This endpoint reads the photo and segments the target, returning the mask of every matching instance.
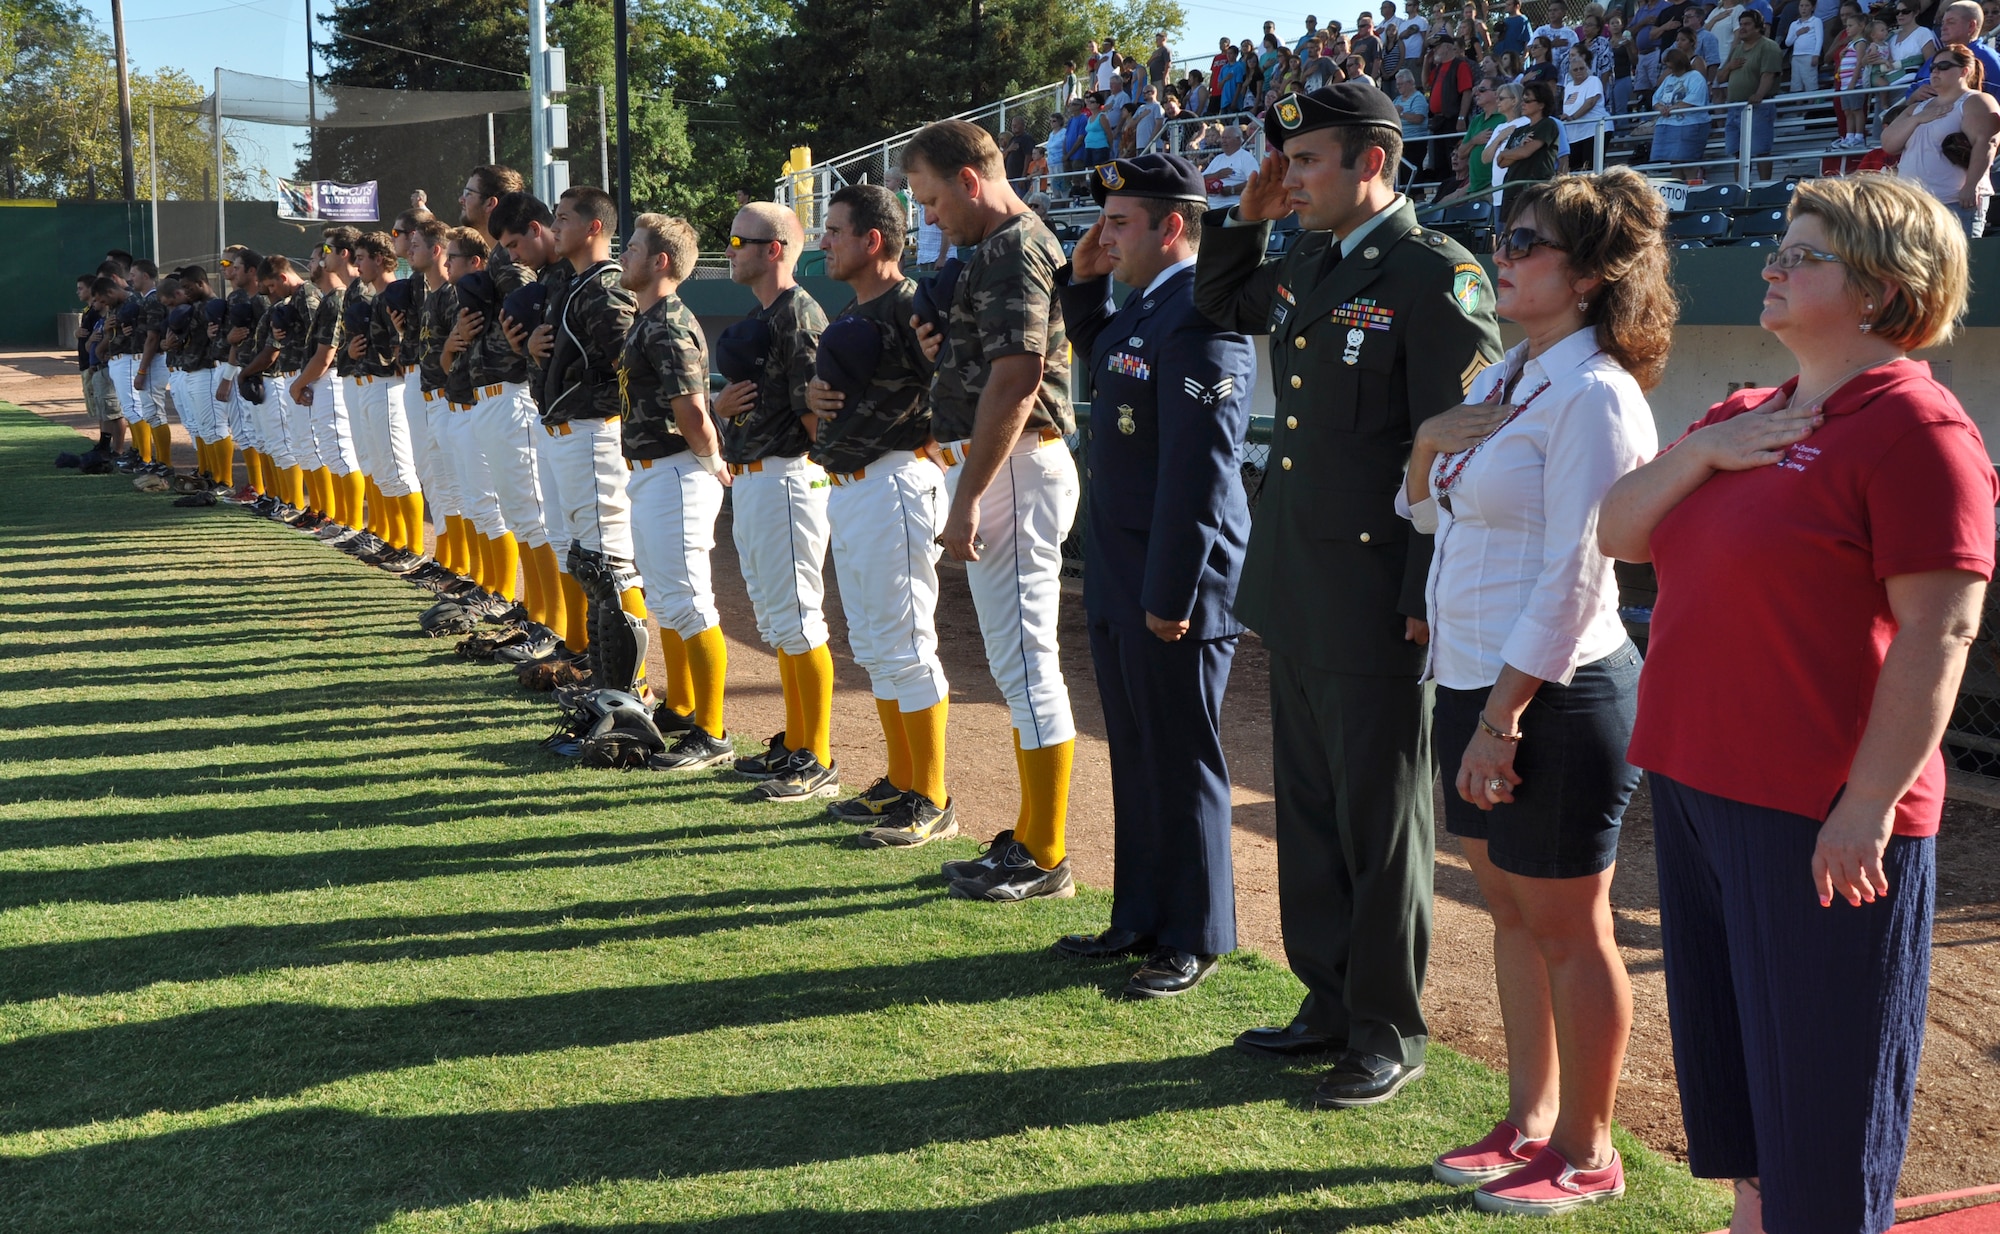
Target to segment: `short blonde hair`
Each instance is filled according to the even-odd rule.
[[[685,281],[693,270],[698,254],[698,238],[695,229],[683,218],[655,213],[643,213],[634,218],[633,237],[644,236],[647,256],[666,256],[668,260],[668,277],[677,283]]]
[[[770,228],[776,238],[784,241],[787,259],[797,261],[804,239],[803,229],[797,215],[772,201],[752,201],[741,207],[738,213],[749,215]]]
[[[1963,227],[1954,215],[1925,189],[1890,175],[1863,173],[1849,176],[1801,181],[1790,206],[1790,217],[1812,216],[1822,221],[1831,250],[1844,261],[1849,288],[1879,305],[1871,318],[1873,334],[1912,352],[1948,343],[1967,310],[1969,297],[1968,246]]]

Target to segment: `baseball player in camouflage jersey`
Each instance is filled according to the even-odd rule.
[[[407,574],[424,563],[424,513],[413,437],[407,413],[400,333],[383,298],[393,281],[397,265],[396,240],[386,232],[364,234],[357,247],[356,263],[360,284],[369,287],[369,311],[362,341],[357,389],[372,435],[371,450],[377,470],[370,474],[370,501],[380,508],[380,518],[371,518],[375,535],[389,545],[370,559],[390,573]]]
[[[730,383],[718,396],[715,409],[723,421],[723,454],[735,479],[732,530],[762,638],[778,653],[788,726],[763,755],[739,761],[738,771],[767,780],[752,792],[758,799],[786,801],[839,793],[830,747],[833,670],[823,609],[823,565],[829,537],[826,508],[829,485],[824,470],[809,458],[807,386],[813,375],[817,341],[827,322],[823,310],[793,277],[805,237],[796,216],[771,202],[752,202],[735,215],[729,249],[732,279],[751,288],[760,303],[752,318],[768,326],[769,344],[759,377]]]
[[[206,331],[205,304],[211,297],[205,269],[191,265],[174,272],[179,284],[177,307],[189,310],[172,336],[169,366],[178,376],[172,384],[175,408],[196,446],[197,461],[196,474],[215,483],[218,473],[212,450],[223,434],[217,429],[214,399],[215,374]]]
[[[932,393],[933,434],[942,445],[951,505],[941,539],[946,552],[964,562],[993,677],[1009,703],[1019,754],[1023,804],[1011,839],[993,844],[978,878],[961,871],[951,888],[953,896],[1005,901],[1075,894],[1063,843],[1075,728],[1058,654],[1057,627],[1062,543],[1072,525],[1080,496],[1076,466],[1062,439],[1075,430],[1069,395],[1070,356],[1054,280],[1066,259],[1052,233],[1007,185],[998,148],[984,130],[963,121],[943,121],[917,132],[902,159],[913,195],[953,244],[978,246],[957,280],[943,337],[926,325],[919,332],[938,361]]]
[[[265,345],[274,353],[269,371],[273,380],[267,383],[267,410],[276,405],[277,466],[284,475],[284,500],[293,512],[286,520],[293,526],[322,526],[327,514],[313,505],[313,499],[324,494],[309,492],[307,475],[321,467],[312,433],[310,409],[297,401],[293,383],[306,361],[313,319],[317,316],[321,299],[318,289],[302,279],[292,260],[282,255],[270,255],[264,262],[265,293],[274,303],[264,322]],[[282,327],[278,320],[280,306],[291,324]]]
[[[160,347],[164,332],[166,308],[158,292],[158,270],[152,261],[141,259],[131,264],[129,280],[138,304],[132,328],[132,349],[136,358],[130,381],[132,403],[126,419],[133,428],[142,459],[158,467],[171,468],[171,440],[166,408],[167,367]]]
[[[131,447],[141,460],[145,458],[140,430],[137,426],[134,395],[131,386],[137,362],[133,328],[138,309],[129,286],[122,277],[101,274],[93,286],[93,294],[104,307],[104,320],[96,354],[104,365],[113,389],[113,411],[120,423],[126,423],[131,430]]]
[[[440,495],[448,487],[440,472],[439,450],[431,426],[420,373],[422,309],[427,290],[425,271],[417,265],[411,243],[420,225],[434,219],[428,210],[416,206],[398,216],[389,235],[393,258],[409,261],[412,274],[391,284],[402,290],[385,294],[378,302],[378,315],[397,333],[395,381],[400,384],[400,402],[392,402],[392,415],[399,413],[408,440],[416,481],[412,492],[420,498],[419,520],[413,531],[417,542],[409,547],[420,556],[424,554],[422,516],[427,512],[435,532],[431,564],[413,573],[413,581],[436,582],[453,572],[448,514]],[[455,503],[448,513],[457,513]]]
[[[315,507],[331,524],[320,529],[328,542],[341,541],[361,525],[365,487],[355,450],[340,366],[355,363],[341,355],[347,290],[354,279],[352,257],[358,231],[342,226],[327,229],[313,256],[309,271],[320,294],[310,326],[308,348],[299,372],[290,383],[294,402],[304,408],[317,466],[308,469],[308,485],[315,488]]]
[[[475,581],[488,596],[511,598],[519,565],[519,545],[509,533],[473,417],[478,398],[464,344],[471,331],[460,326],[464,317],[455,280],[485,268],[490,249],[485,236],[470,227],[449,229],[443,254],[445,281],[426,299],[427,369],[431,364],[429,345],[437,348],[435,363],[441,375],[449,412],[449,435],[456,444],[455,461],[461,501],[474,534],[471,539]]]
[[[371,562],[393,553],[402,511],[384,498],[381,479],[393,469],[388,442],[387,404],[376,378],[393,367],[393,346],[387,357],[372,349],[370,334],[375,315],[375,300],[392,279],[393,259],[385,264],[389,246],[386,234],[356,235],[351,253],[354,276],[343,292],[336,370],[363,486],[361,537],[347,543],[348,550]]]
[[[406,255],[414,272],[412,308],[403,323],[405,341],[414,360],[416,396],[405,400],[413,418],[421,415],[427,423],[432,445],[431,474],[425,478],[424,491],[434,519],[442,517],[438,560],[448,569],[461,577],[481,581],[484,536],[476,530],[471,514],[477,500],[468,490],[465,474],[467,449],[460,419],[453,413],[441,353],[456,316],[455,290],[445,276],[448,226],[439,218],[426,217],[416,221],[405,239]]]
[[[625,461],[635,559],[645,582],[647,602],[665,640],[684,645],[692,712],[685,730],[649,765],[660,770],[696,770],[731,762],[734,755],[723,720],[727,652],[711,584],[710,556],[714,543],[714,525],[731,478],[722,457],[721,441],[707,412],[708,358],[704,332],[675,292],[697,260],[697,235],[684,219],[642,213],[620,257],[622,287],[635,296],[635,310],[619,361],[618,382],[622,410],[621,449]],[[659,719],[674,720],[663,705]],[[680,688],[669,682],[669,699]]]
[[[230,311],[212,333],[218,375],[216,401],[223,409],[230,435],[223,444],[225,476],[233,476],[233,450],[241,448],[248,483],[235,496],[244,504],[277,493],[264,469],[265,447],[255,405],[243,394],[241,378],[245,367],[256,356],[255,327],[268,305],[258,286],[257,265],[262,257],[242,246],[232,246],[220,256],[220,272],[228,286],[227,301]]]
[[[956,834],[954,811],[943,782],[948,685],[939,656],[935,622],[938,546],[944,511],[943,472],[925,451],[931,440],[929,393],[932,368],[912,325],[916,285],[900,269],[905,233],[904,207],[894,194],[877,185],[842,187],[830,201],[820,242],[828,275],[849,285],[856,297],[822,336],[821,371],[836,375],[858,396],[850,407],[847,391],[817,377],[807,391],[817,422],[810,457],[826,469],[834,486],[827,500],[831,539],[854,658],[869,673],[888,752],[887,774],[858,796],[830,807],[832,813],[868,826],[859,841],[866,847],[913,846]],[[838,363],[849,338],[859,369]]]

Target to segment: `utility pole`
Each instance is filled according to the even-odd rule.
[[[312,0],[305,0],[307,76],[309,117],[307,163],[307,180],[312,181],[317,180],[316,145],[317,118],[316,113],[315,53],[313,38],[313,19]],[[317,191],[313,188],[313,203],[316,213]]]
[[[155,106],[148,104],[148,142],[150,185],[150,220],[151,258],[157,263],[161,261],[159,218],[159,183],[155,126]]]
[[[610,184],[609,158],[608,154],[609,146],[605,92],[602,85],[597,85],[596,92],[600,138],[600,187],[608,189]]]
[[[221,69],[218,65],[215,69],[215,85],[213,99],[213,140],[214,144],[217,244],[218,259],[227,246],[226,235],[226,223],[223,131],[221,127],[223,112],[221,89]]]
[[[553,151],[569,146],[567,105],[552,102],[552,95],[567,92],[565,48],[548,46],[546,24],[547,0],[529,0],[531,123],[532,191],[551,205],[570,186],[568,161],[554,158]]]
[[[630,237],[632,227],[631,172],[627,45],[628,23],[627,0],[613,0],[614,14],[614,53],[617,120],[617,172],[615,193],[618,209],[618,222],[621,237]]]
[[[111,9],[114,28],[121,149],[121,172],[122,196],[127,201],[136,200],[136,178],[133,129],[128,65],[121,0],[111,0]]]

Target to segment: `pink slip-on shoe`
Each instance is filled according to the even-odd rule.
[[[1434,1159],[1433,1175],[1440,1181],[1451,1185],[1478,1186],[1507,1176],[1525,1167],[1548,1143],[1548,1139],[1529,1139],[1510,1122],[1503,1120],[1486,1136],[1478,1142],[1451,1150]]]
[[[1621,1160],[1614,1151],[1612,1161],[1602,1169],[1576,1170],[1557,1151],[1544,1147],[1525,1168],[1480,1187],[1473,1195],[1475,1206],[1485,1212],[1521,1215],[1552,1215],[1622,1196],[1625,1186]]]

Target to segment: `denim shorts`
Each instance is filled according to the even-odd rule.
[[[1630,641],[1617,651],[1578,668],[1567,686],[1548,681],[1539,688],[1520,720],[1514,769],[1523,782],[1513,790],[1514,801],[1483,811],[1459,797],[1454,783],[1463,753],[1475,732],[1490,690],[1437,689],[1433,739],[1443,777],[1446,830],[1456,836],[1487,841],[1489,857],[1497,868],[1527,878],[1576,878],[1597,875],[1615,862],[1623,813],[1641,776],[1625,758],[1636,715],[1636,691],[1642,660]]]

